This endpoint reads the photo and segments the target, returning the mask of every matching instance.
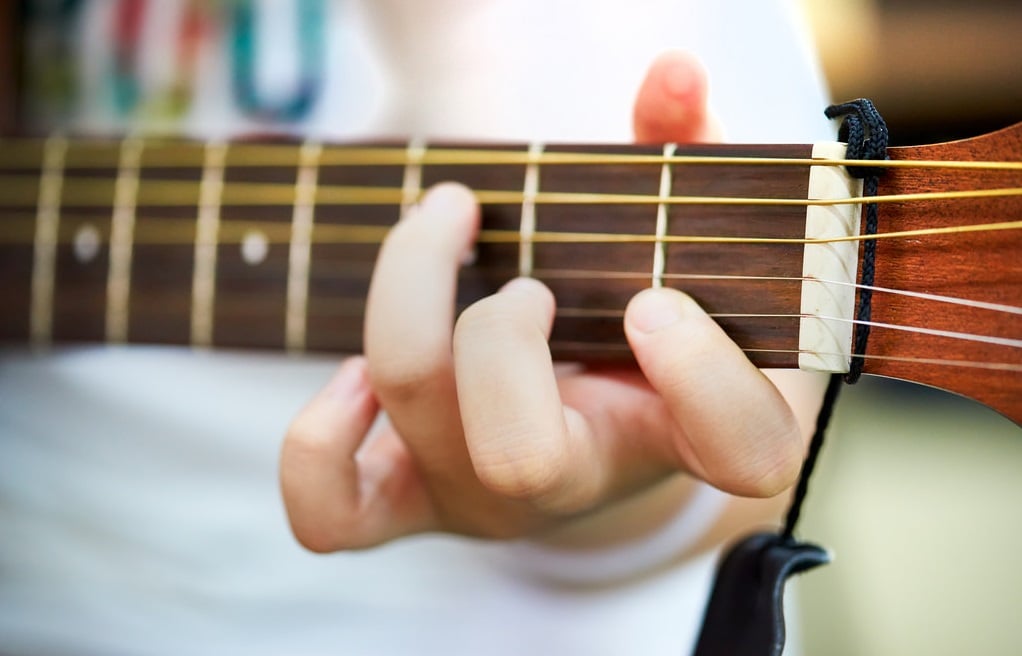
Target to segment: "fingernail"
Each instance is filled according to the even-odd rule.
[[[696,81],[690,68],[679,63],[674,63],[664,77],[664,84],[667,91],[672,97],[679,99],[686,99],[691,96],[696,88]]]
[[[678,322],[682,317],[682,312],[677,299],[663,290],[650,289],[642,292],[633,299],[628,308],[629,321],[633,327],[644,333],[652,333]]]

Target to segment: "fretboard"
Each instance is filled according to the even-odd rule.
[[[287,142],[207,143],[127,139],[122,141],[0,140],[0,340],[43,345],[68,342],[133,342],[279,350],[356,352],[361,349],[363,304],[379,246],[387,231],[430,185],[450,179],[475,189],[484,216],[473,262],[460,270],[457,304],[463,308],[517,275],[539,278],[553,290],[559,303],[550,346],[556,358],[593,362],[630,360],[621,325],[624,307],[632,295],[650,286],[674,286],[694,296],[758,366],[844,371],[852,358],[861,358],[866,372],[941,386],[979,400],[1022,422],[1022,134],[1022,125],[965,141],[890,150],[879,187],[880,227],[870,319],[854,318],[854,307],[861,308],[859,183],[847,175],[841,146],[543,146],[430,144],[341,146]],[[852,330],[870,326],[867,351],[851,353]]]
[[[364,300],[380,239],[423,190],[440,181],[457,180],[475,189],[482,205],[483,227],[474,261],[460,271],[458,303],[463,308],[519,274],[539,278],[553,290],[559,303],[551,345],[557,358],[614,361],[629,357],[622,330],[623,307],[635,293],[650,286],[680,287],[698,299],[759,366],[797,366],[803,251],[811,146],[757,146],[613,147],[426,144],[335,147],[309,143],[201,143],[174,141],[69,141],[53,138],[1,143],[0,204],[4,227],[0,245],[0,294],[5,310],[0,339],[36,342],[132,342],[307,351],[360,351]],[[747,199],[777,202],[746,205]]]

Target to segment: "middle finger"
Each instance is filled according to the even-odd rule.
[[[428,478],[446,474],[452,476],[471,468],[462,437],[454,381],[451,348],[457,276],[461,260],[470,249],[479,225],[479,209],[470,191],[460,185],[444,184],[432,188],[390,232],[380,251],[368,294],[365,327],[365,347],[373,388],[393,424],[406,443],[412,456]]]

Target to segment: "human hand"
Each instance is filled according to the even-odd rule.
[[[556,302],[547,288],[535,280],[518,279],[464,311],[455,324],[454,302],[457,271],[478,230],[478,209],[469,191],[453,184],[432,188],[389,234],[381,250],[367,301],[364,357],[349,358],[331,381],[296,418],[286,437],[281,456],[281,485],[293,531],[303,546],[321,552],[368,547],[417,532],[442,531],[497,539],[533,535],[613,503],[683,471],[731,493],[770,497],[788,487],[798,474],[804,442],[791,408],[773,385],[703,311],[683,293],[667,289],[644,290],[631,301],[625,313],[624,330],[641,370],[556,371],[547,344]],[[710,140],[720,134],[706,108],[706,79],[695,61],[673,53],[656,60],[640,90],[634,112],[635,136],[645,142]],[[381,407],[387,418],[366,438]]]

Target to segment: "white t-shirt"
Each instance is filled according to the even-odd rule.
[[[291,418],[332,372],[336,359],[190,351],[185,349],[89,347],[38,355],[13,349],[0,359],[0,651],[7,653],[96,654],[681,654],[690,648],[709,589],[713,556],[606,585],[569,585],[547,579],[542,557],[525,548],[437,536],[416,537],[366,552],[316,556],[303,551],[290,536],[277,487],[276,462],[281,439]],[[667,48],[683,48],[699,54],[711,73],[711,102],[731,141],[804,143],[833,136],[821,113],[826,100],[812,59],[787,4],[761,1],[623,0],[341,0],[327,3],[326,85],[304,122],[284,129],[335,138],[389,134],[550,141],[628,141],[632,99],[650,60]],[[204,42],[192,109],[181,118],[146,127],[202,135],[238,134],[266,127],[246,117],[229,94],[228,39],[223,33]],[[126,127],[108,109],[102,76],[113,46],[108,34],[116,2],[89,3],[82,21],[78,73],[86,94],[73,122],[79,130],[120,131]],[[268,93],[287,93],[297,67],[294,18],[285,3],[261,2],[259,82]],[[140,51],[145,80],[165,80],[172,22],[183,2],[150,2]],[[706,521],[684,514],[684,524],[661,538],[681,548]],[[615,554],[597,554],[575,561],[597,581]]]

